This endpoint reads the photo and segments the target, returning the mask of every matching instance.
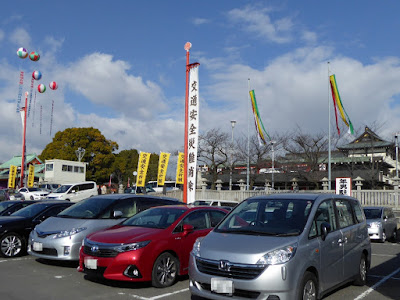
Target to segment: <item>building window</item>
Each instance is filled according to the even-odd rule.
[[[65,171],[66,172],[68,168],[68,166],[66,165],[62,165],[62,171]]]
[[[46,171],[53,171],[53,164],[46,164]]]

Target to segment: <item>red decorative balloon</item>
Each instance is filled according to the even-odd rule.
[[[58,88],[58,84],[54,81],[51,81],[49,85],[50,89],[55,90]]]
[[[46,86],[44,84],[40,84],[39,83],[38,88],[39,93],[44,93],[46,90]]]
[[[30,53],[29,58],[33,61],[38,61],[40,59],[40,55],[36,52],[34,51]]]

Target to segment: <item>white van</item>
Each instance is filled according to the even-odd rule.
[[[89,182],[85,182],[66,184],[62,185],[56,190],[48,195],[46,199],[53,200],[66,200],[74,202],[77,202],[95,195],[98,195],[98,192],[96,183],[92,181],[87,181]]]

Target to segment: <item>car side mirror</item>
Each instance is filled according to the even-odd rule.
[[[323,241],[325,240],[328,234],[331,230],[331,225],[327,222],[323,222],[321,225],[321,237]]]
[[[183,227],[183,233],[185,236],[194,231],[194,229],[193,225],[188,224],[184,224]]]
[[[122,217],[123,215],[124,214],[120,211],[114,211],[113,214],[113,218],[117,219]]]

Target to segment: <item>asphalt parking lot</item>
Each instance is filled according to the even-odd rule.
[[[0,299],[4,300],[35,299],[128,299],[151,300],[161,299],[186,300],[190,299],[195,300],[202,299],[195,297],[191,298],[188,286],[188,277],[183,277],[172,287],[164,289],[153,288],[150,284],[140,284],[89,279],[83,274],[76,271],[77,264],[45,261],[28,255],[17,258],[11,259],[0,259]],[[322,299],[334,300],[353,299],[358,300],[393,299],[400,300],[400,241],[395,243],[387,242],[383,244],[373,242],[372,247],[373,251],[371,268],[368,278],[368,285],[363,287],[349,285],[337,290]]]

